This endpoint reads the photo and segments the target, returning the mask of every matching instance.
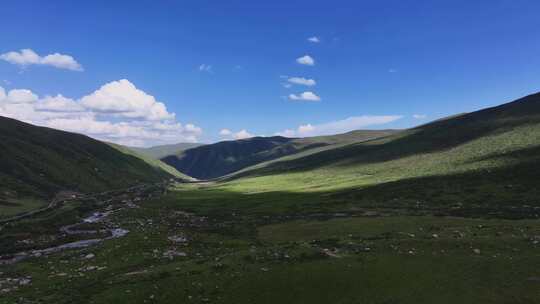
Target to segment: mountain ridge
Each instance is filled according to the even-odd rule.
[[[33,125],[9,118],[0,116],[0,149],[3,154],[0,160],[0,193],[11,193],[11,196],[27,196],[49,198],[59,191],[70,190],[85,192],[100,191],[124,187],[143,182],[154,182],[173,177],[169,173],[148,164],[137,157],[120,152],[107,144],[84,135]]]
[[[253,165],[266,161],[320,147],[358,141],[385,136],[398,132],[397,130],[359,130],[336,135],[299,138],[291,138],[279,136],[265,137],[256,137],[239,140],[223,141],[186,150],[176,155],[170,155],[163,158],[161,160],[187,175],[200,179],[211,179],[223,176]]]

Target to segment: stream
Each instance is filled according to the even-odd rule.
[[[122,208],[116,210],[104,212],[94,212],[91,216],[84,218],[81,222],[61,227],[60,231],[65,234],[70,235],[93,234],[104,233],[109,233],[110,235],[104,238],[97,238],[77,241],[42,249],[20,252],[12,255],[8,258],[4,258],[0,256],[0,265],[10,265],[32,257],[38,257],[70,249],[85,248],[99,244],[106,240],[120,238],[128,234],[128,230],[120,228],[115,228],[95,230],[83,230],[77,229],[78,226],[89,223],[96,223],[102,221],[112,214],[122,209]]]

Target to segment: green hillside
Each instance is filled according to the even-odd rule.
[[[160,159],[167,156],[180,154],[181,152],[186,150],[204,145],[199,143],[178,143],[176,144],[166,145],[162,145],[145,148],[146,147],[127,147],[131,150],[136,152],[141,155],[144,155],[151,158],[156,159]]]
[[[174,167],[181,172],[199,179],[209,179],[219,177],[242,169],[262,162],[297,153],[303,151],[347,143],[356,142],[389,135],[397,132],[393,130],[362,130],[339,135],[304,138],[289,138],[277,136],[273,137],[256,137],[248,139],[233,141],[224,141],[209,145],[205,145],[184,151],[177,155],[172,155],[162,158],[164,162]]]
[[[11,290],[0,302],[13,303],[17,301],[63,303],[235,303],[452,303],[539,303],[540,194],[540,93],[501,106],[452,117],[396,133],[381,134],[370,140],[347,142],[335,137],[321,139],[322,145],[248,167],[215,181],[196,183],[179,183],[166,189],[161,186],[138,193],[120,193],[107,196],[108,204],[77,202],[24,221],[4,226],[0,238],[0,257],[92,238],[98,235],[65,235],[60,228],[76,222],[98,210],[116,209],[105,222],[80,223],[81,228],[98,231],[117,226],[130,233],[86,248],[72,249],[26,260],[5,267],[4,273],[11,278],[31,278],[31,284]],[[271,151],[292,143],[294,139],[276,138],[260,151]],[[137,206],[128,208],[126,200]],[[5,285],[13,289],[11,279]]]
[[[466,204],[470,206],[485,207],[528,205],[538,205],[539,190],[535,183],[540,177],[540,93],[496,107],[437,121],[379,139],[346,145],[333,149],[290,156],[250,168],[229,177],[230,182],[222,186],[229,190],[256,192],[278,191],[300,193],[333,193],[332,197],[342,199],[352,206],[358,203],[370,205],[408,206],[420,201],[424,204]]]
[[[168,173],[150,165],[133,156],[122,153],[106,144],[85,136],[32,125],[0,116],[0,150],[2,154],[0,161],[0,194],[1,208],[18,210],[18,203],[22,200],[31,202],[35,199],[49,199],[58,192],[64,190],[91,192],[125,187],[143,182],[154,182],[169,177]]]
[[[112,143],[107,143],[114,148],[125,154],[133,156],[138,158],[142,160],[153,167],[164,171],[177,178],[188,181],[193,181],[194,179],[180,172],[174,168],[158,159],[146,154],[139,152],[139,150],[132,147],[128,147]]]

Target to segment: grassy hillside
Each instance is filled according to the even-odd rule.
[[[244,170],[241,174],[232,177],[232,181],[221,186],[225,189],[253,193],[274,191],[300,193],[325,193],[352,206],[356,203],[367,205],[409,206],[418,202],[440,206],[447,204],[466,204],[480,208],[487,206],[539,205],[540,190],[534,185],[540,176],[540,94],[535,94],[508,104],[438,121],[383,138],[302,155],[294,155]]]
[[[363,131],[355,131],[340,135],[313,137],[309,138],[287,138],[278,136],[272,137],[257,137],[248,139],[233,141],[226,141],[191,149],[184,151],[177,155],[172,155],[162,158],[164,162],[174,167],[178,170],[190,176],[202,179],[209,179],[219,177],[242,169],[263,162],[307,150],[341,144],[355,142],[388,135],[394,133],[394,130],[378,130],[376,131],[367,130]]]
[[[48,199],[60,190],[72,190],[86,192],[100,191],[115,188],[120,188],[142,182],[153,182],[169,177],[169,174],[144,162],[133,156],[122,153],[106,144],[85,136],[32,125],[8,118],[0,117],[0,150],[2,154],[0,161],[0,199],[3,203],[1,209],[8,209],[17,205],[16,201],[23,199],[33,198]]]
[[[147,157],[155,159],[160,159],[167,156],[180,154],[181,152],[186,150],[204,145],[199,143],[176,143],[178,144],[164,145],[156,146],[147,148],[141,147],[127,147],[131,150],[136,152],[141,155],[147,156]]]
[[[114,148],[125,154],[133,156],[138,158],[142,160],[153,167],[164,171],[177,178],[188,181],[193,181],[194,179],[180,172],[173,167],[165,163],[158,159],[156,159],[146,154],[138,152],[138,150],[131,147],[128,147],[112,143],[107,143]]]
[[[118,210],[102,223],[84,224],[84,228],[98,231],[113,225],[130,231],[125,237],[108,240],[95,246],[32,258],[4,268],[0,279],[31,277],[32,282],[4,294],[0,302],[103,303],[285,303],[540,303],[540,200],[540,95],[533,95],[516,102],[485,110],[449,118],[381,138],[351,144],[341,143],[317,147],[248,168],[219,182],[179,184],[164,191],[153,191],[150,199],[134,202],[137,208],[125,208],[126,195],[122,193],[103,206],[98,199],[93,210],[84,202],[75,202],[34,219],[4,226],[0,238],[0,256],[97,236],[64,236],[58,229],[96,211],[112,207]],[[2,287],[15,285],[11,279]]]

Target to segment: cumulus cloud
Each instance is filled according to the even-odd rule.
[[[291,77],[286,80],[290,83],[295,84],[309,86],[314,86],[316,85],[316,81],[313,79],[309,79],[302,77]]]
[[[222,138],[225,139],[232,139],[237,140],[250,138],[255,136],[244,129],[237,132],[234,132],[228,129],[221,129],[219,133]]]
[[[48,112],[84,112],[85,108],[74,100],[63,96],[60,93],[56,96],[46,96],[38,103],[36,103],[35,108],[37,111]]]
[[[254,135],[248,132],[248,131],[244,129],[240,131],[233,134],[234,139],[240,140],[238,139],[244,139],[254,137]]]
[[[314,66],[315,65],[315,61],[311,56],[307,55],[304,56],[296,59],[297,64],[298,63],[304,65]]]
[[[128,145],[145,146],[183,142],[197,142],[202,133],[202,129],[192,124],[182,124],[175,119],[175,115],[168,112],[164,104],[156,101],[153,97],[138,89],[127,80],[120,80],[105,85],[92,94],[76,100],[61,95],[40,97],[28,90],[11,90],[7,92],[4,88],[0,87],[0,115],[13,118],[34,124],[88,135],[97,139]]]
[[[343,133],[363,128],[390,123],[402,118],[402,116],[396,115],[374,116],[365,115],[365,116],[350,117],[345,119],[321,124],[304,124],[295,129],[287,129],[281,132],[276,133],[276,135],[288,137],[305,137],[336,134]]]
[[[31,49],[23,49],[18,52],[14,51],[8,52],[0,55],[0,59],[10,63],[24,67],[31,65],[45,65],[55,67],[61,69],[65,69],[75,71],[83,71],[83,68],[72,56],[58,53],[51,54],[44,56],[39,55]]]
[[[24,103],[32,103],[38,100],[38,96],[33,93],[29,90],[23,89],[13,89],[8,92],[6,96],[6,100],[5,101],[9,103],[19,104]]]
[[[415,119],[423,119],[427,118],[427,115],[423,114],[414,114],[413,117]]]
[[[228,129],[222,129],[221,131],[220,129],[219,135],[224,137],[231,136],[232,133],[233,132]]]
[[[291,100],[298,101],[319,101],[322,99],[314,93],[310,91],[309,91],[298,94],[291,94],[287,97]]]
[[[309,42],[315,43],[319,43],[320,41],[320,39],[316,36],[314,36],[307,39]]]
[[[125,79],[114,81],[106,84],[91,94],[82,98],[81,103],[84,107],[92,111],[110,114],[121,117],[136,118],[150,120],[167,120],[174,119],[175,114],[167,111],[165,105],[143,91],[136,88],[132,83]]]

